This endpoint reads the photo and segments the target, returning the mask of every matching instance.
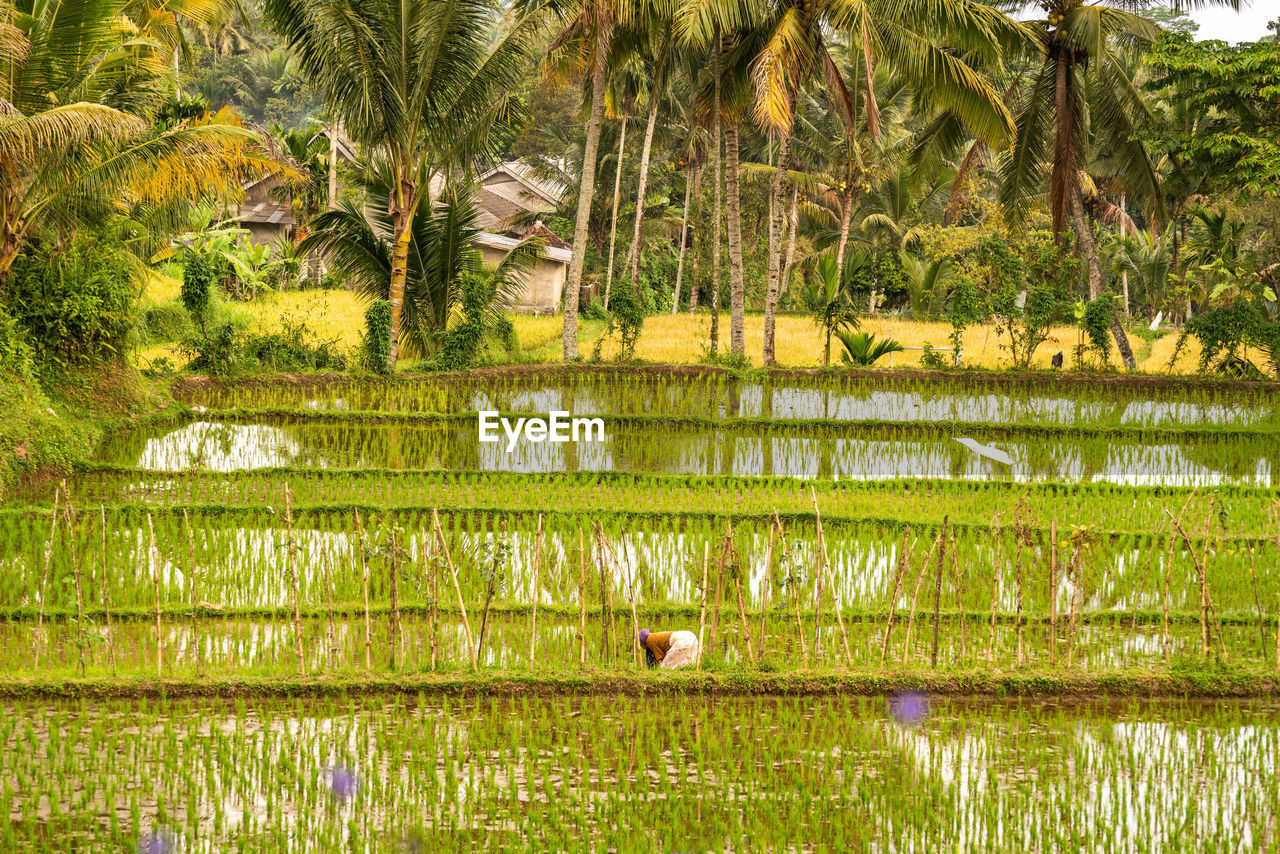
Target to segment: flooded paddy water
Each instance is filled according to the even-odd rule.
[[[684,700],[673,694],[639,698],[348,698],[8,704],[0,721],[0,767],[9,819],[0,829],[5,850],[40,849],[141,849],[159,839],[172,851],[417,851],[473,845],[566,850],[852,850],[893,852],[1062,850],[1244,852],[1274,850],[1280,801],[1280,728],[1274,705],[1257,702],[982,702],[921,698],[779,697]]]
[[[1280,582],[1280,417],[1271,394],[1183,383],[1085,386],[843,375],[748,381],[715,374],[548,370],[378,382],[185,384],[176,391],[192,409],[176,422],[113,434],[66,484],[34,483],[0,507],[0,680],[258,680],[438,673],[520,674],[546,688],[531,698],[354,697],[10,703],[0,723],[0,772],[11,820],[0,829],[0,850],[421,851],[490,842],[545,849],[969,851],[1271,851],[1279,844],[1276,710],[1269,701],[1121,703],[984,702],[920,697],[708,697],[659,688],[642,698],[560,695],[559,679],[635,674],[630,637],[637,625],[702,631],[705,669],[726,679],[758,673],[862,673],[900,689],[899,673],[1113,676],[1225,673],[1245,684],[1276,667]],[[595,444],[481,444],[473,413],[484,410],[607,416],[606,439]],[[979,454],[956,439],[974,439],[998,454]]]

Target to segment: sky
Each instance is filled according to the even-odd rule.
[[[1256,41],[1267,35],[1267,23],[1280,17],[1280,2],[1276,0],[1253,0],[1249,7],[1238,13],[1227,9],[1203,9],[1189,13],[1201,25],[1196,37],[1202,39],[1218,39],[1229,42],[1248,41]]]

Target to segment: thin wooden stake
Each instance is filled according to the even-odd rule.
[[[362,582],[364,622],[364,635],[365,667],[367,671],[372,671],[372,658],[371,654],[372,640],[372,624],[369,597],[369,574],[365,551],[365,536],[359,509],[354,511],[357,528],[357,538],[356,549],[359,559]]]
[[[431,578],[430,582],[431,600],[429,615],[431,636],[430,643],[430,666],[433,671],[437,669],[440,649],[439,606],[439,550],[433,535],[429,550],[424,542],[424,554],[430,554]]]
[[[697,669],[701,669],[703,654],[703,642],[706,625],[707,597],[707,592],[709,568],[709,542],[704,542],[704,555],[702,571],[702,580],[700,590],[700,617],[698,637]],[[1277,640],[1278,645],[1280,645],[1280,640]]]
[[[811,497],[814,508],[820,558],[820,574],[825,575],[830,565],[829,556],[824,534],[820,512],[814,488],[810,486]],[[833,579],[831,594],[838,627],[840,632],[847,666],[853,667],[853,660],[846,629],[842,616],[842,604]]]
[[[108,653],[111,661],[113,677],[117,672],[117,664],[113,630],[111,622],[111,603],[109,591],[107,535],[107,527],[105,511],[105,505],[100,504],[101,523],[102,566],[103,579],[101,589],[104,607]]]
[[[775,530],[771,524],[770,529],[770,542],[765,567],[765,574],[763,583],[759,645],[759,654],[761,663],[765,660],[766,648],[768,610],[771,597],[771,591],[773,575],[773,558],[774,552]]]
[[[1016,618],[1015,622],[1016,642],[1016,666],[1021,667],[1024,662],[1024,635],[1023,618],[1024,592],[1022,562],[1022,552],[1025,542],[1025,532],[1022,525],[1022,519],[1023,499],[1020,498],[1015,508],[1015,550]]]
[[[149,568],[153,583],[154,591],[155,621],[157,636],[157,677],[161,677],[163,673],[164,645],[161,612],[160,581],[157,564],[157,551],[152,516],[149,512],[147,516],[149,539],[148,556]]]
[[[60,499],[66,481],[62,481],[55,489],[55,493],[50,532],[45,551],[42,575],[40,585],[38,614],[36,632],[34,638],[33,675],[39,671],[40,654],[43,642],[43,618],[45,607],[47,584],[56,537],[60,511]]]
[[[991,599],[989,640],[987,656],[987,662],[990,667],[994,662],[994,651],[996,638],[997,615],[999,603],[999,580],[1003,557],[1002,551],[1003,543],[1000,523],[1001,513],[997,513],[993,520],[995,547],[995,560],[992,570],[992,595]]]
[[[390,588],[389,641],[389,666],[393,671],[399,665],[402,629],[399,601],[398,579],[399,575],[399,550],[398,531],[393,527],[391,534],[389,562]]]
[[[586,569],[584,535],[580,526],[578,532],[579,582],[580,613],[579,630],[579,662],[581,667],[585,667],[586,663]]]
[[[910,643],[916,615],[918,599],[931,562],[934,551],[938,548],[941,541],[941,533],[934,540],[929,552],[924,557],[913,591],[906,632],[904,638],[904,645],[901,661],[905,663],[910,653]]]
[[[948,532],[949,516],[944,515],[943,526],[938,557],[936,576],[933,621],[933,638],[931,654],[931,667],[936,669],[938,662],[940,635],[940,610],[944,563]]]
[[[797,635],[801,649],[803,666],[807,669],[809,665],[809,657],[800,608],[800,597],[799,584],[788,584],[792,594]],[[787,567],[788,579],[792,577],[791,572],[794,568],[792,564],[785,532],[775,507],[774,518],[783,551],[782,560]]]
[[[187,509],[183,507],[183,514],[184,528],[188,544],[188,561],[190,609],[191,656],[198,675],[202,669],[202,658],[199,639],[197,618],[198,598],[196,583],[198,569],[196,563],[194,536],[191,526]]]
[[[537,617],[540,578],[543,544],[543,516],[539,513],[534,548],[534,565],[529,646],[529,667],[533,668],[535,659],[536,649]]]
[[[286,555],[286,564],[291,581],[293,602],[295,637],[295,647],[298,671],[302,674],[306,672],[302,640],[302,630],[300,616],[300,587],[294,552],[294,534],[291,508],[292,502],[291,488],[285,483],[285,511],[287,530]]]
[[[1057,659],[1057,569],[1058,548],[1057,517],[1051,521],[1050,536],[1050,552],[1048,584],[1050,639],[1050,661],[1051,667],[1056,667]]]
[[[81,640],[77,644],[81,676],[86,675],[85,646],[83,639],[83,634],[85,630],[83,610],[82,585],[80,564],[76,552],[74,535],[76,519],[69,491],[64,506],[64,517],[69,549],[70,558],[72,563],[77,615],[77,629],[81,636]]]
[[[432,513],[432,521],[434,534],[437,539],[437,544],[444,556],[450,573],[458,602],[463,624],[466,646],[470,655],[472,670],[476,670],[478,666],[473,644],[469,621],[455,566],[452,560],[440,523],[437,510],[433,508]]]
[[[884,663],[891,640],[891,634],[902,583],[909,567],[910,558],[915,546],[914,540],[908,545],[911,535],[911,528],[908,524],[904,532],[903,541],[899,554],[892,589],[888,596],[886,620],[882,642],[879,666],[883,667]]]
[[[332,576],[332,555],[326,548],[322,566],[325,585],[328,625],[329,649],[329,660],[336,662],[339,652],[333,603]]]

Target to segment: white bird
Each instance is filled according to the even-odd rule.
[[[986,457],[1006,465],[1012,465],[1014,460],[1005,452],[997,448],[983,444],[971,438],[965,437],[954,437],[956,441],[973,451],[981,456]]]

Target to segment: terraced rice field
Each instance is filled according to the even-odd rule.
[[[702,669],[722,691],[753,673],[803,680],[857,674],[893,694],[949,674],[1034,686],[1036,680],[1164,678],[1251,685],[1254,698],[1270,693],[1280,642],[1280,422],[1274,389],[1181,383],[1087,385],[843,375],[743,379],[711,371],[515,370],[456,377],[181,384],[182,415],[112,436],[66,484],[35,484],[0,507],[0,684],[73,695],[79,686],[224,683],[353,686],[366,675],[417,685],[516,675],[538,694],[520,699],[328,694],[301,699],[10,700],[0,755],[11,819],[0,832],[12,849],[109,850],[160,843],[180,851],[415,850],[505,838],[507,847],[716,849],[1266,851],[1278,845],[1275,710],[1266,699],[1063,702],[930,697],[704,696],[702,676],[642,677],[631,637],[640,625],[702,632]],[[479,443],[476,411],[535,416],[558,410],[605,419],[605,440],[594,444]],[[579,695],[571,685],[617,677],[645,693]],[[960,437],[1008,454],[1009,463],[976,453]]]

